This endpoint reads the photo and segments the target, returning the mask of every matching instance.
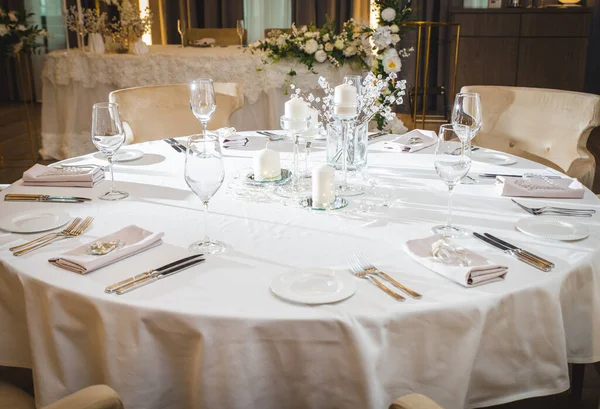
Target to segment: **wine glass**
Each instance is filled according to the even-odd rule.
[[[464,141],[458,138],[459,134],[452,126],[448,124],[440,126],[434,160],[435,170],[448,187],[449,192],[448,209],[448,217],[445,225],[436,226],[432,229],[433,233],[441,235],[445,237],[455,237],[467,234],[461,229],[451,225],[452,203],[452,194],[455,187],[468,172],[471,166],[470,149],[470,140]]]
[[[207,126],[208,122],[216,110],[216,97],[212,79],[200,78],[192,81],[190,85],[190,107],[194,115],[202,124],[203,135],[206,139],[207,133]]]
[[[477,135],[482,125],[482,110],[481,106],[480,95],[476,93],[466,92],[468,93],[460,93],[456,95],[452,114],[452,124],[457,135],[462,141],[471,140]]]
[[[225,245],[218,241],[210,239],[207,233],[208,207],[209,201],[219,189],[224,181],[225,173],[222,155],[218,138],[212,136],[202,135],[193,135],[189,137],[184,173],[186,183],[202,202],[204,206],[204,239],[193,243],[189,246],[189,250],[194,253],[212,254],[221,252],[225,249]]]
[[[186,28],[186,24],[185,20],[182,20],[178,19],[177,22],[177,29],[181,39],[181,47],[185,47],[186,46],[185,41]]]
[[[118,103],[98,103],[94,104],[93,109],[92,127],[91,134],[93,143],[99,151],[103,153],[108,159],[111,177],[110,190],[98,198],[103,200],[122,200],[130,195],[126,192],[115,190],[113,166],[115,154],[125,141],[125,132],[119,114]]]
[[[244,20],[237,20],[236,27],[237,33],[240,39],[240,45],[243,46],[243,39],[245,32],[245,25]]]

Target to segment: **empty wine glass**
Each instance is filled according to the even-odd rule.
[[[462,141],[471,140],[477,135],[482,125],[482,110],[481,106],[480,95],[476,93],[466,92],[468,93],[460,93],[456,95],[452,114],[452,124],[457,135]]]
[[[465,141],[458,139],[458,133],[453,129],[452,125],[442,125],[439,131],[434,160],[435,170],[448,187],[449,192],[447,221],[445,225],[435,226],[432,230],[435,234],[439,234],[445,237],[454,237],[466,234],[463,230],[451,225],[452,203],[452,194],[455,187],[468,172],[471,165],[471,159],[469,155],[470,147],[470,140]]]
[[[193,243],[189,246],[189,250],[195,253],[212,254],[221,252],[225,249],[225,245],[218,241],[210,239],[207,233],[208,211],[209,201],[219,189],[222,185],[225,175],[223,159],[218,138],[211,136],[192,135],[189,139],[184,172],[186,183],[202,202],[204,206],[204,239]]]
[[[207,126],[208,122],[216,110],[216,97],[212,79],[200,78],[192,81],[190,85],[190,107],[195,117],[201,122],[203,131],[203,136],[207,137]]]
[[[236,27],[237,33],[240,39],[240,45],[243,46],[243,39],[245,32],[245,25],[244,20],[237,20]]]
[[[103,200],[122,200],[130,195],[126,192],[115,190],[113,166],[115,154],[125,141],[125,132],[120,117],[117,103],[96,103],[93,107],[92,129],[91,134],[93,143],[99,151],[103,153],[108,159],[111,177],[110,190],[98,198]]]
[[[185,20],[182,20],[178,19],[177,22],[177,29],[181,39],[181,47],[185,47],[186,46],[185,42],[186,28],[186,24]]]

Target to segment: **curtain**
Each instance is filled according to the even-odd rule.
[[[586,71],[586,77],[584,91],[589,93],[600,94],[600,2],[597,1],[594,10],[592,28],[592,30],[589,41]]]
[[[194,4],[196,11],[196,27],[201,28],[235,28],[237,20],[244,19],[244,0],[189,0],[189,2]]]
[[[292,22],[291,13],[291,5],[290,0],[244,0],[244,18],[246,27],[248,31],[248,43],[264,38],[264,29],[269,28],[289,28]]]
[[[355,18],[358,22],[363,21],[368,23],[369,17],[370,4],[369,0],[291,0],[292,8],[292,21],[299,25],[303,25],[312,23],[319,27],[325,24],[328,18],[335,21],[338,29],[340,28],[343,23],[351,18]]]

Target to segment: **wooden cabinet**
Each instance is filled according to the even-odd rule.
[[[470,10],[460,9],[453,12],[453,21],[461,24],[461,35],[457,77],[457,90],[466,85],[500,85],[550,88],[579,91],[583,91],[587,50],[592,18],[591,10],[586,8],[570,9],[524,9]]]

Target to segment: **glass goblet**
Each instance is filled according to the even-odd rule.
[[[115,190],[113,164],[114,166],[114,158],[116,153],[125,141],[125,133],[122,122],[119,115],[118,103],[96,103],[93,107],[92,129],[91,131],[92,141],[96,148],[105,155],[109,163],[109,168],[111,177],[110,190],[98,198],[111,201],[124,199],[130,195],[127,192]]]
[[[237,20],[236,25],[236,27],[237,33],[240,39],[240,46],[243,46],[243,37],[245,33],[245,24],[244,20]]]
[[[190,107],[195,117],[201,122],[203,133],[203,137],[207,139],[207,126],[208,122],[215,112],[217,107],[216,102],[216,96],[212,79],[204,78],[200,78],[192,81],[190,85]]]
[[[218,139],[211,136],[192,135],[189,139],[184,172],[186,183],[190,188],[202,202],[204,206],[204,238],[197,242],[193,243],[189,246],[189,250],[195,253],[212,254],[221,252],[225,249],[225,245],[220,242],[209,238],[207,233],[208,211],[209,201],[219,189],[224,181],[225,173],[222,155]]]
[[[301,134],[309,129],[311,117],[292,117],[292,118],[281,116],[280,121],[281,128],[291,135],[294,144],[293,147],[293,164],[291,184],[281,186],[276,189],[275,193],[283,197],[296,199],[301,196],[300,174],[299,165],[299,141]]]

